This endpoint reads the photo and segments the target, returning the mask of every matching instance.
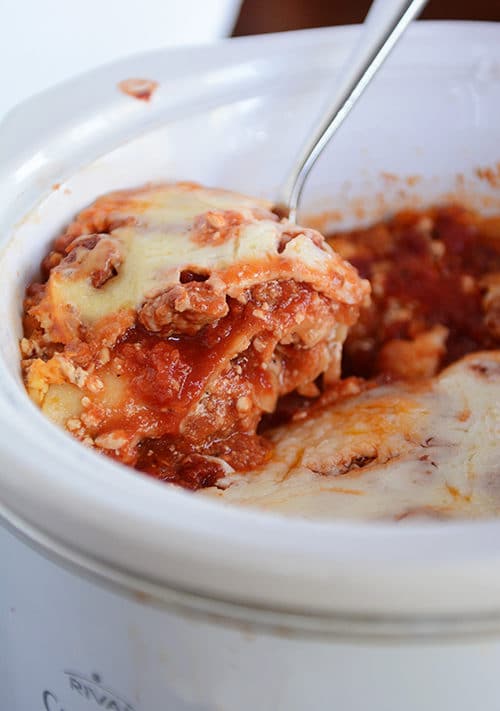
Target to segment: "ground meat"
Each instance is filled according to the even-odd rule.
[[[279,397],[297,388],[312,383],[334,360],[340,365],[340,350],[335,339],[336,335],[337,312],[326,299],[309,286],[291,281],[282,282],[272,281],[250,289],[245,303],[228,298],[226,305],[227,314],[206,324],[193,333],[158,334],[149,332],[142,323],[129,331],[112,352],[111,358],[120,358],[123,373],[130,379],[130,390],[137,402],[161,412],[164,419],[163,432],[169,435],[177,433],[194,442],[206,444],[239,433],[254,434],[263,412],[273,412]],[[304,322],[311,320],[311,329],[304,329]],[[209,282],[192,282],[197,286],[203,286]]]
[[[191,239],[199,245],[204,246],[208,244],[219,245],[232,238],[236,238],[237,232],[233,229],[239,226],[244,220],[243,216],[239,212],[232,210],[211,210],[199,216],[194,223],[191,233]]]
[[[140,310],[138,317],[139,321],[148,331],[168,336],[176,332],[193,335],[204,326],[226,316],[229,310],[225,295],[222,289],[218,289],[211,279],[203,282],[193,281],[186,283],[181,283],[158,295],[147,300]]]
[[[330,235],[328,239],[332,246],[353,264],[372,283],[372,300],[370,306],[364,309],[358,322],[351,330],[344,348],[343,374],[370,377],[382,374],[408,379],[430,376],[469,352],[500,347],[500,223],[498,218],[485,218],[459,207],[434,208],[424,213],[402,212],[389,221],[365,229]]]
[[[255,468],[265,463],[271,456],[272,448],[268,440],[258,435],[235,434],[227,438],[196,446],[192,442],[179,437],[143,440],[140,445],[136,468],[155,478],[175,483],[185,488],[194,489],[217,485],[218,481],[226,475],[234,471]]]

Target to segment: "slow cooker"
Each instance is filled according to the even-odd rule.
[[[73,79],[14,108],[0,126],[0,300],[4,307],[0,327],[0,561],[0,699],[5,711],[164,711],[302,711],[309,709],[396,711],[498,709],[500,698],[497,679],[500,660],[500,521],[446,523],[320,522],[226,506],[162,484],[89,451],[44,418],[27,397],[20,378],[18,345],[23,291],[51,240],[76,212],[104,192],[159,179],[191,180],[273,198],[326,93],[360,29],[349,27],[228,40],[213,46],[154,52],[126,59]],[[500,156],[500,26],[477,23],[419,23],[409,31],[317,165],[307,186],[303,214],[321,214],[324,225],[366,222],[399,208],[455,200],[485,211],[500,210],[498,163]],[[137,76],[159,83],[148,102],[120,92],[119,82]]]

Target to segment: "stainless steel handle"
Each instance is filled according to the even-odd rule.
[[[279,203],[283,211],[287,212],[291,221],[295,222],[297,210],[305,182],[314,164],[326,145],[343,122],[412,20],[418,15],[428,0],[374,0],[366,17],[361,36],[357,45],[340,74],[340,80],[333,95],[326,104],[312,131],[311,136],[302,149],[284,184]]]

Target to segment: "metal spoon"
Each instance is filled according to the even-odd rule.
[[[340,74],[341,79],[334,92],[321,113],[311,135],[299,155],[282,188],[276,211],[289,217],[290,221],[295,222],[298,206],[304,185],[310,171],[320,154],[348,115],[356,102],[369,84],[412,20],[418,15],[428,0],[374,0],[365,19],[361,36],[357,45]]]

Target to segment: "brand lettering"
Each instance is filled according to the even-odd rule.
[[[72,675],[68,675],[70,689],[98,707],[107,711],[134,711],[133,707],[126,702],[118,698],[100,686],[98,682],[87,680],[82,677],[78,678]]]
[[[90,703],[89,710],[90,711],[91,707],[101,709],[105,711],[135,711],[132,705],[122,699],[115,693],[105,688],[101,683],[101,677],[97,674],[92,674],[92,678],[88,679],[75,673],[65,672],[67,676],[70,690],[83,698]],[[65,711],[58,698],[54,693],[47,689],[42,693],[43,711]]]

